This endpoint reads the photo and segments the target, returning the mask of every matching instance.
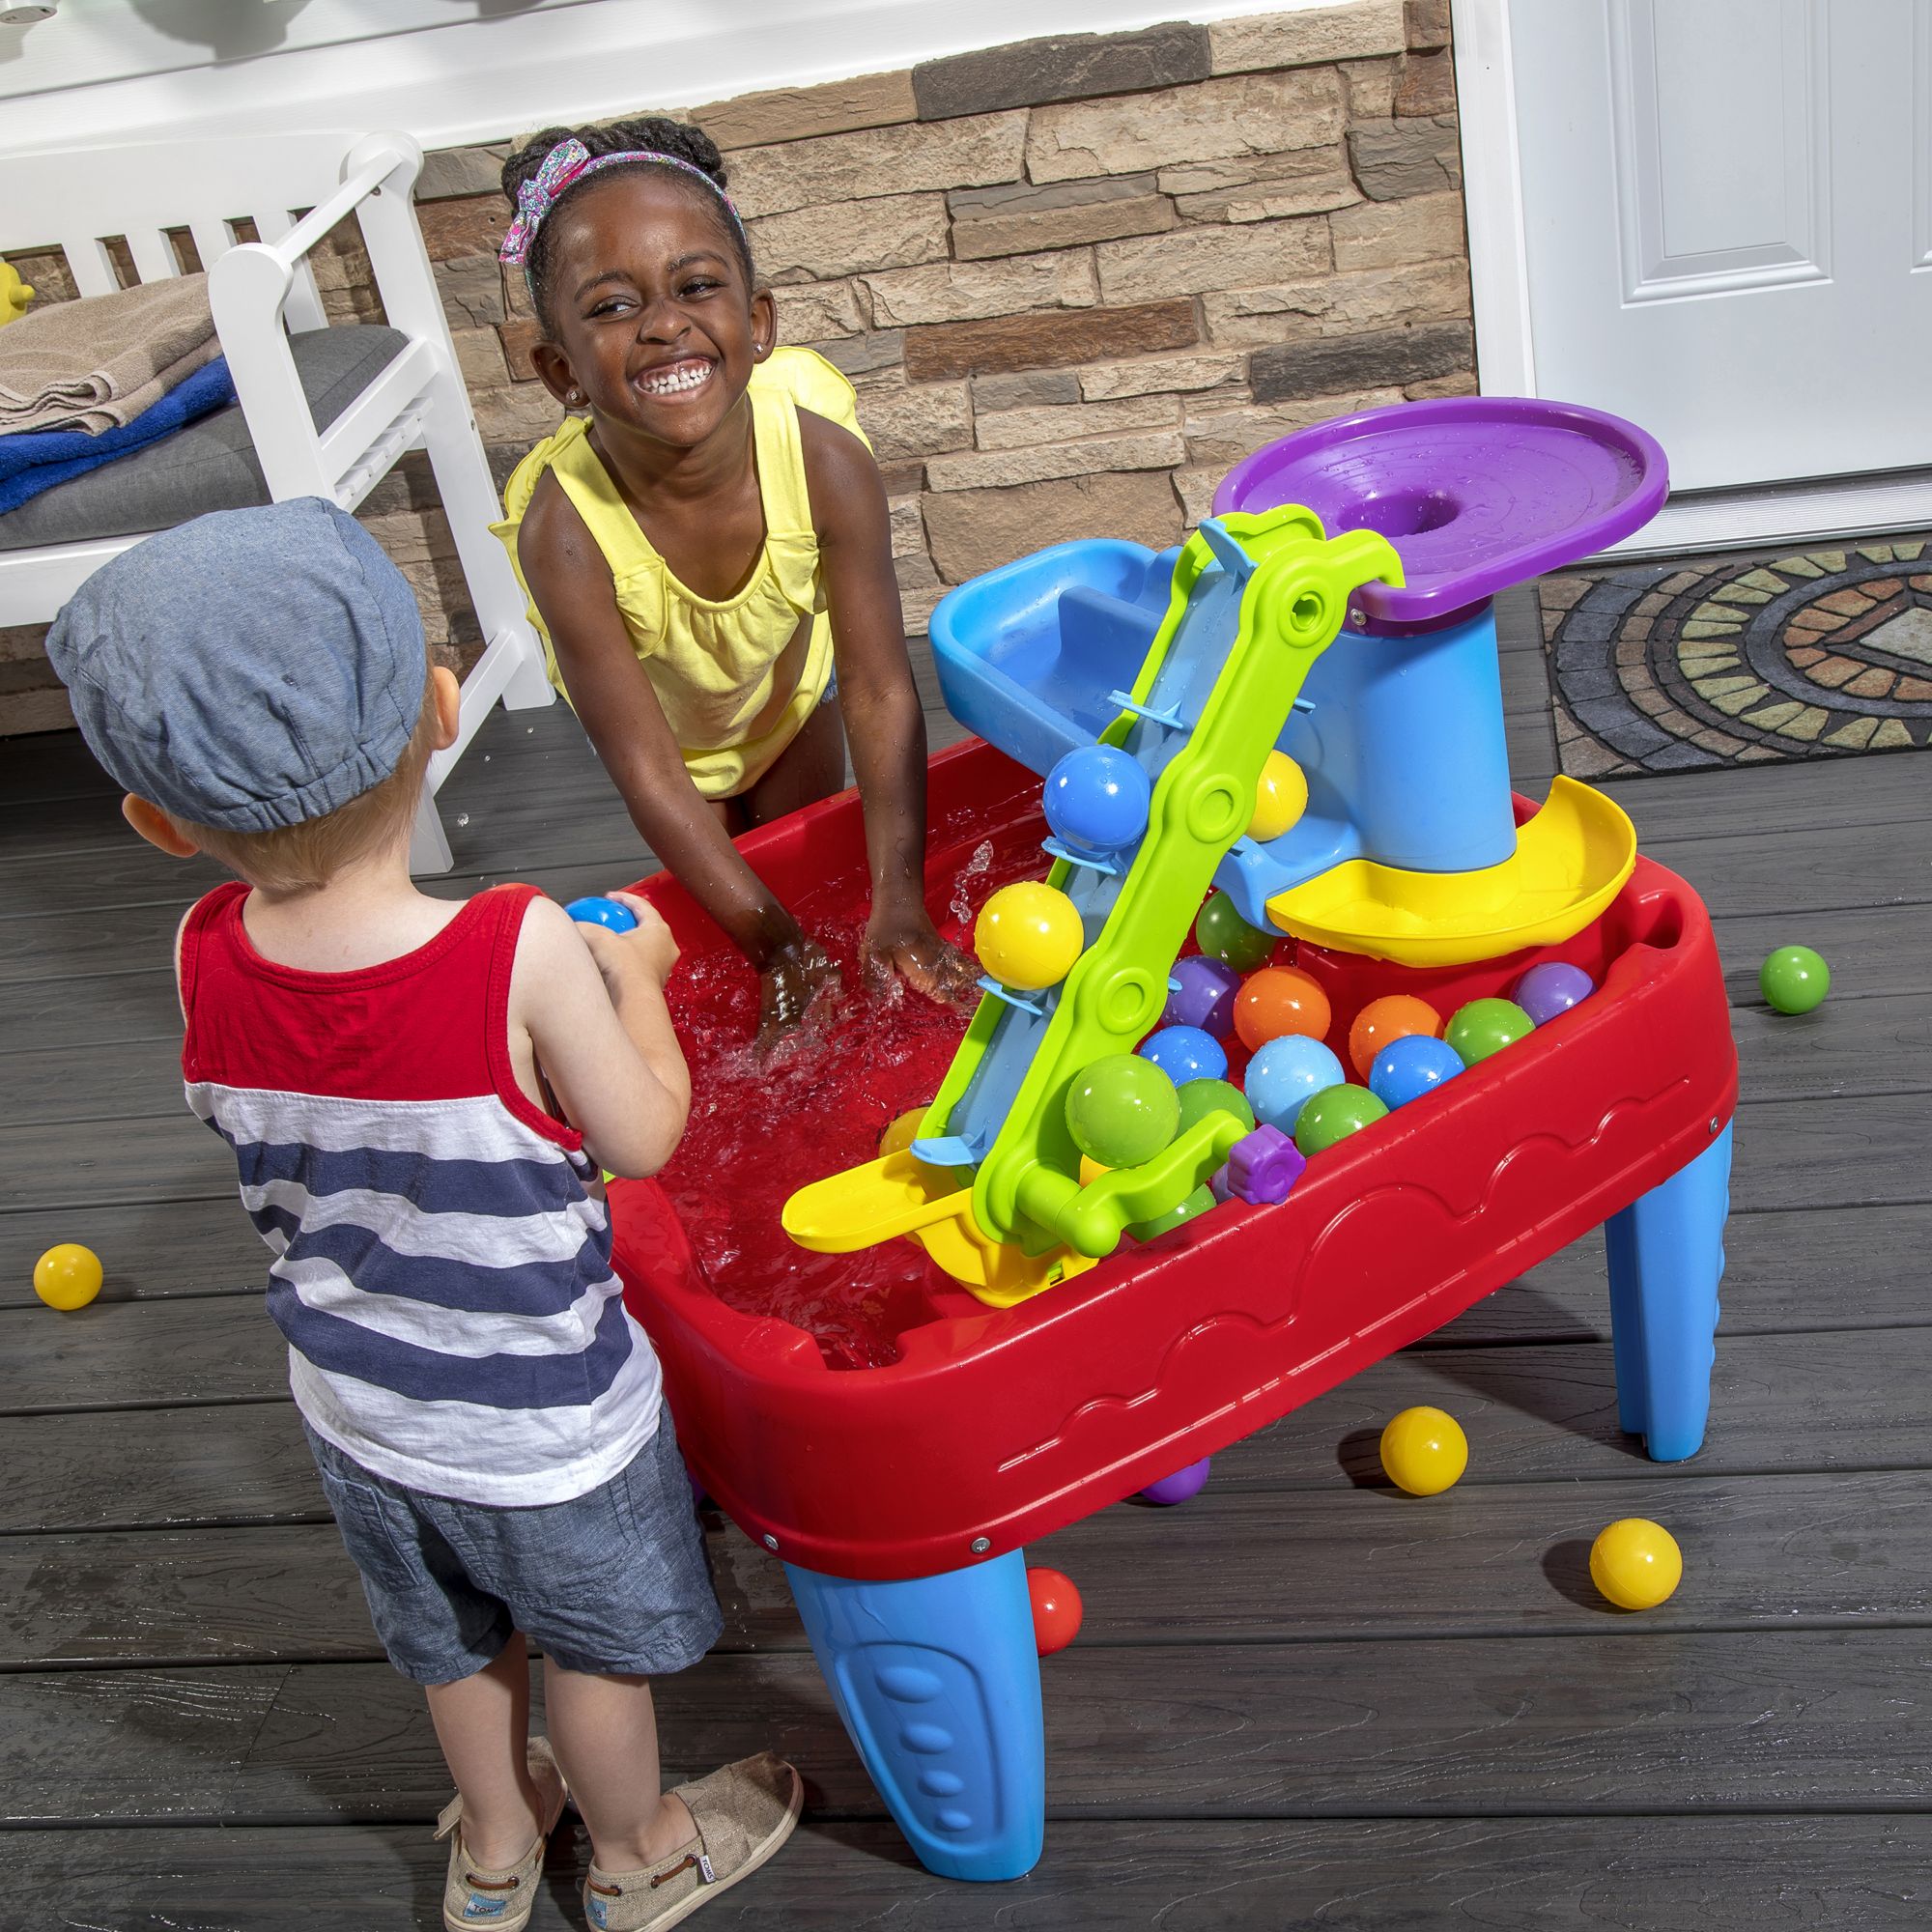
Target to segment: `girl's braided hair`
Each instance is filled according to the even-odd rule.
[[[501,189],[515,208],[522,185],[535,176],[553,148],[574,137],[593,157],[622,153],[660,154],[689,164],[714,183],[720,193],[713,197],[680,169],[656,168],[649,160],[615,164],[585,180],[649,168],[706,204],[726,237],[751,287],[755,280],[749,242],[722,200],[728,177],[716,143],[697,127],[663,116],[648,116],[580,128],[551,128],[529,137],[503,162]],[[554,251],[554,217],[540,226],[524,268],[539,322],[549,337],[555,335],[552,282]],[[558,198],[559,207],[578,184],[573,184]]]

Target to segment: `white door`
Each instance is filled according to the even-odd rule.
[[[1932,465],[1932,0],[1510,0],[1509,28],[1519,138],[1531,338],[1538,393],[1608,409],[1641,423],[1665,445],[1675,488],[1692,490]]]

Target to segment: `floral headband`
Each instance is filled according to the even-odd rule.
[[[645,162],[678,170],[700,182],[720,200],[743,239],[744,224],[729,197],[708,173],[681,157],[654,151],[624,151],[592,157],[582,143],[572,136],[549,151],[536,174],[521,185],[518,194],[518,213],[509,226],[499,251],[499,263],[512,266],[526,265],[539,229],[565,189],[598,170],[619,163]]]

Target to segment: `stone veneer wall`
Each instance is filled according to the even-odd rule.
[[[919,635],[945,588],[1046,543],[1103,533],[1164,547],[1206,513],[1215,483],[1240,456],[1293,428],[1362,407],[1476,387],[1446,0],[1350,0],[1331,7],[1106,36],[1066,36],[942,59],[903,71],[749,97],[689,110],[721,145],[761,272],[776,286],[782,341],[812,345],[849,374],[886,477],[908,630]],[[508,212],[496,187],[499,145],[432,155],[418,193],[420,220],[497,483],[559,413],[527,366],[535,328],[521,283],[494,260]],[[382,483],[360,514],[418,589],[432,639],[473,649],[478,635],[421,457]],[[33,631],[0,632],[0,732],[67,722]],[[348,234],[316,263],[331,320],[378,313],[359,244]],[[59,265],[21,262],[31,281],[58,296]]]

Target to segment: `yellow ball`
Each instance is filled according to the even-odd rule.
[[[49,1306],[62,1311],[75,1310],[94,1300],[103,1283],[102,1263],[90,1249],[77,1243],[61,1243],[42,1254],[34,1269],[34,1287],[39,1297]]]
[[[1297,763],[1280,751],[1269,752],[1257,786],[1256,810],[1247,829],[1248,837],[1262,843],[1280,837],[1300,819],[1309,802],[1306,778]]]
[[[926,1109],[922,1107],[906,1111],[888,1125],[878,1144],[878,1156],[883,1157],[909,1149],[919,1133]]]
[[[1600,1532],[1592,1545],[1589,1567],[1593,1583],[1604,1597],[1618,1607],[1634,1610],[1652,1608],[1665,1602],[1679,1586],[1683,1571],[1682,1552],[1676,1541],[1662,1525],[1644,1519],[1624,1519],[1611,1523]]]
[[[1095,1160],[1090,1155],[1083,1153],[1080,1159],[1079,1179],[1083,1188],[1112,1170]]]
[[[1001,889],[984,903],[975,926],[975,951],[987,975],[1004,986],[1021,990],[1040,990],[1058,983],[1073,966],[1085,944],[1081,915],[1065,893],[1039,882],[1019,882]]]
[[[1385,1427],[1378,1445],[1384,1473],[1399,1488],[1414,1495],[1433,1495],[1451,1488],[1467,1468],[1468,1449],[1464,1432],[1452,1416],[1437,1407],[1422,1406],[1401,1411]]]

